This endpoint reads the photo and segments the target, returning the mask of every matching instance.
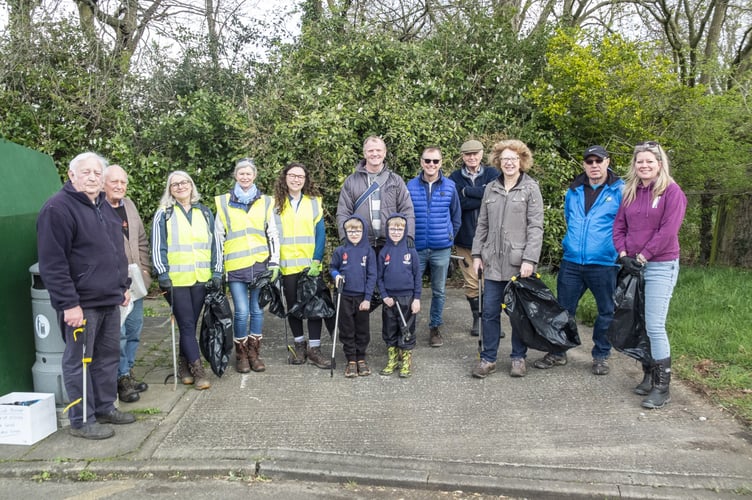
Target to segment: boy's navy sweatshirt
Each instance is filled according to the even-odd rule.
[[[405,231],[401,240],[395,243],[388,237],[377,261],[378,284],[382,297],[412,296],[415,300],[421,297],[422,281],[418,254],[415,248],[408,248]],[[388,221],[393,218],[397,217],[405,219],[401,214],[395,214],[389,217],[385,231],[388,236]]]
[[[350,241],[350,237],[346,234],[345,244],[336,248],[330,260],[330,273],[333,278],[341,274],[345,280],[343,291],[343,295],[350,296],[358,296],[363,295],[363,300],[370,301],[376,284],[376,257],[367,237],[368,233],[368,228],[365,222],[360,216],[354,215],[345,221],[356,219],[363,225],[363,235],[356,246]]]

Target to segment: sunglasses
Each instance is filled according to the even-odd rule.
[[[422,158],[422,161],[427,164],[433,164],[438,165],[441,161],[441,159],[430,159]]]
[[[658,147],[661,145],[657,142],[653,141],[646,141],[635,144],[635,147]]]
[[[593,159],[585,160],[584,163],[588,165],[592,165],[596,163],[598,164],[602,164],[604,161],[604,159],[598,158],[597,159]]]

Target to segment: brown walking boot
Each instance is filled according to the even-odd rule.
[[[234,341],[236,356],[236,371],[240,373],[246,373],[250,372],[249,353],[248,337],[246,337],[241,340],[235,339]]]
[[[294,342],[294,346],[287,348],[290,350],[290,354],[288,358],[289,363],[295,365],[300,365],[306,363],[306,358],[307,344],[304,340],[303,342]]]
[[[254,336],[252,335],[248,337],[249,348],[247,352],[248,356],[248,360],[250,364],[251,369],[255,372],[261,372],[265,371],[265,365],[263,361],[260,357],[261,341],[262,338],[259,336]]]
[[[197,390],[202,390],[210,388],[211,384],[207,377],[205,370],[202,363],[200,358],[195,361],[189,365],[190,371],[194,378],[194,388]]]
[[[186,358],[180,355],[178,365],[178,376],[181,380],[184,385],[192,385],[194,382],[194,378],[190,370],[188,362]]]
[[[309,347],[307,351],[307,357],[310,362],[317,367],[323,369],[331,369],[331,361],[323,355],[319,346],[315,347]]]

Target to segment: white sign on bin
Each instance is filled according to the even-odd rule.
[[[0,397],[0,444],[31,445],[46,437],[56,431],[57,427],[55,404],[55,395],[50,393],[13,392]]]

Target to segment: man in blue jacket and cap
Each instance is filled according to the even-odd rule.
[[[593,327],[592,374],[605,376],[610,370],[606,360],[610,356],[611,346],[606,334],[614,315],[614,305],[613,294],[616,287],[618,270],[617,253],[613,243],[613,225],[622,197],[624,182],[609,169],[610,160],[607,150],[598,144],[587,148],[583,155],[583,173],[575,178],[565,196],[564,212],[567,228],[563,241],[563,256],[557,278],[557,294],[559,303],[574,317],[580,299],[588,288],[592,293],[597,304],[598,314]],[[548,353],[533,363],[536,368],[545,369],[567,364],[566,351]]]

